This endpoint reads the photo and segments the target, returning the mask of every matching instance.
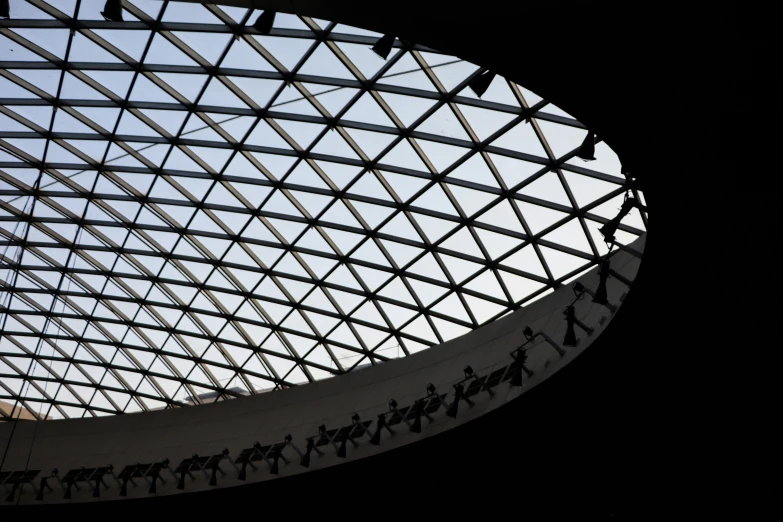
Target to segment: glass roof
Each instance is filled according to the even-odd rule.
[[[593,163],[575,158],[586,127],[561,110],[522,87],[497,76],[480,99],[466,85],[484,69],[458,58],[398,41],[386,61],[370,50],[381,34],[321,20],[278,13],[270,36],[252,29],[258,10],[145,0],[125,1],[124,23],[103,21],[104,0],[13,1],[10,20],[0,20],[0,308],[0,402],[19,403],[35,418],[96,416],[180,406],[273,390],[317,380],[413,353],[463,334],[539,298],[594,266],[608,249],[597,229],[615,216],[630,185],[615,154],[599,139]],[[617,239],[626,244],[645,231],[645,217],[634,211],[622,221]]]

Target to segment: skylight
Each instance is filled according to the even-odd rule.
[[[497,77],[480,100],[466,86],[481,67],[421,46],[403,50],[399,40],[386,61],[369,50],[381,34],[300,16],[278,14],[271,34],[263,37],[251,28],[260,11],[186,3],[125,0],[125,21],[120,28],[101,19],[102,1],[58,1],[11,1],[11,21],[0,20],[0,294],[0,402],[17,402],[36,418],[86,417],[191,405],[216,392],[220,400],[314,381],[416,352],[454,338],[528,304],[598,262],[607,249],[597,229],[614,216],[630,186],[613,151],[601,141],[596,146],[596,162],[585,163],[574,156],[587,131],[580,122],[515,83]],[[628,244],[645,231],[646,218],[634,210],[615,235]]]

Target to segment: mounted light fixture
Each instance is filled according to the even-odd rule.
[[[518,387],[523,385],[522,378],[522,374],[524,365],[527,359],[527,354],[525,350],[520,349],[516,352],[515,361],[516,366],[511,378],[510,385],[513,386]]]
[[[528,326],[526,326],[523,330],[523,334],[528,341],[532,340],[532,339],[534,335],[532,328]]]
[[[380,443],[381,430],[386,426],[386,419],[385,414],[381,413],[378,417],[376,424],[376,430],[371,439],[370,443],[374,445],[379,445]]]
[[[616,233],[621,221],[633,208],[637,208],[641,211],[646,210],[646,207],[639,202],[635,197],[629,196],[626,192],[626,196],[623,202],[620,210],[617,216],[608,222],[598,230],[603,235],[606,242],[613,242],[615,238],[614,234]]]
[[[466,365],[463,369],[464,374],[466,378],[469,378],[473,376],[474,372],[471,366],[470,365]]]
[[[300,460],[300,465],[304,467],[308,468],[310,464],[310,457],[313,450],[315,446],[314,440],[310,437],[307,442],[306,451],[302,456]]]
[[[488,89],[496,74],[489,71],[485,71],[484,73],[475,77],[470,81],[468,85],[473,92],[480,98]]]
[[[270,33],[274,23],[276,12],[272,10],[264,10],[253,25],[253,27],[257,30],[263,35],[267,35]]]
[[[453,418],[457,417],[459,403],[463,396],[464,392],[464,385],[461,383],[454,385],[455,392],[455,396],[453,401],[446,411],[446,415]]]
[[[567,328],[564,340],[562,345],[571,347],[576,346],[577,340],[574,327],[576,319],[575,314],[575,308],[573,305],[569,305],[566,309],[564,313],[567,323]]]
[[[421,433],[422,425],[421,419],[424,406],[423,400],[419,399],[420,400],[416,400],[413,406],[414,414],[415,412],[414,420],[410,427],[410,431],[414,433]]]
[[[608,259],[604,259],[600,265],[599,276],[599,284],[593,299],[594,303],[606,305],[608,304],[607,285],[607,280],[610,276],[610,263]]]
[[[122,0],[107,0],[104,9],[101,14],[107,21],[120,22],[124,22],[123,16],[123,12]]]
[[[278,475],[279,471],[279,460],[281,456],[282,448],[276,448],[274,451],[273,460],[272,464],[270,468],[270,474]]]
[[[385,60],[387,59],[393,47],[396,37],[390,34],[387,34],[382,37],[373,45],[372,50],[379,56]]]
[[[576,156],[585,161],[592,161],[596,159],[594,156],[595,152],[595,134],[589,131],[580,147]]]
[[[10,18],[10,11],[9,0],[0,0],[0,18]]]

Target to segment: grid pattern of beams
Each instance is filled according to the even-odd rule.
[[[150,1],[125,1],[125,23],[100,20],[103,0],[12,2],[12,20],[0,20],[0,328],[0,401],[18,403],[38,419],[114,414],[198,403],[210,393],[222,399],[310,382],[427,348],[455,337],[525,305],[594,266],[607,250],[597,229],[613,217],[630,185],[612,151],[598,140],[595,163],[586,164],[575,158],[585,127],[563,111],[512,82],[497,78],[480,100],[467,86],[482,68],[428,48],[398,41],[387,61],[368,49],[381,35],[321,20],[279,14],[270,36],[260,35],[251,25],[258,13],[246,9]],[[633,213],[620,226],[617,239],[628,243],[644,231],[646,217]]]

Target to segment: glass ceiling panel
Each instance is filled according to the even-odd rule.
[[[0,19],[0,347],[0,401],[20,404],[35,418],[97,416],[200,404],[204,394],[217,394],[219,400],[293,386],[413,353],[463,334],[535,300],[597,263],[608,250],[598,229],[617,213],[631,187],[615,153],[599,138],[591,164],[574,157],[586,133],[584,126],[553,104],[528,112],[542,98],[498,76],[480,99],[466,84],[483,69],[472,63],[428,49],[394,50],[385,61],[370,50],[380,34],[294,15],[278,15],[270,36],[260,36],[252,26],[260,11],[186,3],[124,0],[126,27],[108,29],[100,14],[104,1],[56,2],[11,1],[12,24]],[[645,231],[646,217],[633,209],[615,234],[619,243],[629,243]]]

